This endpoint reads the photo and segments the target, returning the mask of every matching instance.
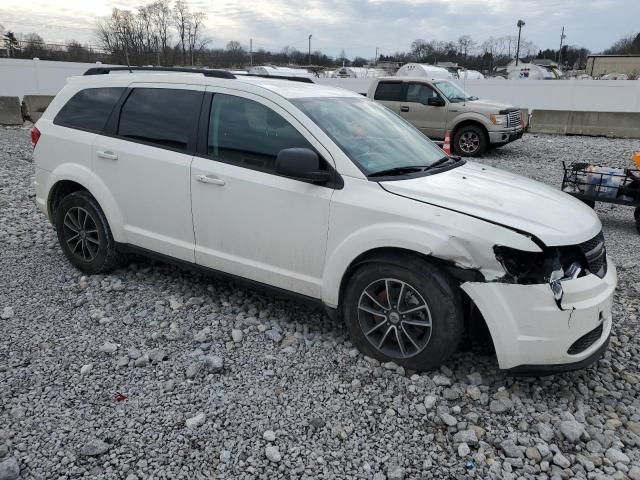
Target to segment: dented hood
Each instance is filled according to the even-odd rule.
[[[573,197],[547,185],[505,171],[471,162],[448,171],[414,179],[381,182],[382,187],[392,193],[423,202],[453,210],[534,235],[548,246],[573,245],[589,240],[601,231],[601,223],[592,209]]]

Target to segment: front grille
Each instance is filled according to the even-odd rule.
[[[603,331],[603,324],[601,323],[598,327],[581,337],[575,342],[572,344],[567,353],[570,355],[575,355],[580,353],[584,351],[592,345],[601,338]]]
[[[593,274],[601,278],[605,276],[607,269],[606,254],[605,241],[603,232],[602,231],[592,239],[579,245],[580,248],[586,259],[589,271]]]
[[[520,110],[514,110],[516,111],[512,111],[508,112],[508,119],[507,126],[510,127],[516,127],[520,125],[521,114]]]

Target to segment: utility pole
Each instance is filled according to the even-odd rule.
[[[562,31],[560,39],[560,46],[558,56],[558,65],[560,69],[562,66],[562,52],[563,42],[566,37],[566,34],[565,36],[564,31],[565,27],[563,25],[562,30]]]
[[[311,66],[311,41],[312,37],[311,33],[308,37],[309,46],[308,49],[308,65]]]
[[[252,38],[250,38],[250,66],[254,65],[253,64],[252,47]]]
[[[516,54],[516,66],[518,65],[519,61],[519,52],[521,36],[521,30],[524,25],[525,27],[525,22],[522,20],[518,20],[517,25],[519,29],[517,45]]]
[[[378,57],[379,47],[376,47],[375,60],[375,62],[374,62],[377,67],[378,61]]]

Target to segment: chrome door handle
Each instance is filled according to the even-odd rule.
[[[117,160],[118,156],[111,151],[97,151],[97,156],[104,159],[113,160]]]
[[[401,112],[409,112],[409,110],[410,110],[408,106],[402,106],[400,109]]]
[[[197,175],[196,178],[199,182],[203,183],[216,185],[220,186],[224,186],[226,182],[224,180],[217,177],[213,175]]]

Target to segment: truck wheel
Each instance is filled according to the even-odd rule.
[[[437,367],[457,348],[463,332],[463,318],[459,293],[455,290],[447,276],[435,267],[423,262],[416,262],[405,267],[384,263],[369,263],[358,268],[350,278],[346,290],[343,305],[343,311],[353,344],[365,354],[385,362],[390,361],[409,369],[422,371],[431,370]]]
[[[118,263],[118,255],[113,237],[106,218],[95,198],[88,191],[76,191],[63,198],[56,212],[55,224],[59,242],[64,253],[70,263],[83,272],[90,274],[103,273],[113,269]]]
[[[483,155],[487,151],[488,143],[487,137],[484,131],[479,127],[472,125],[464,126],[457,130],[454,136],[454,147],[457,154],[461,156],[476,157]]]

